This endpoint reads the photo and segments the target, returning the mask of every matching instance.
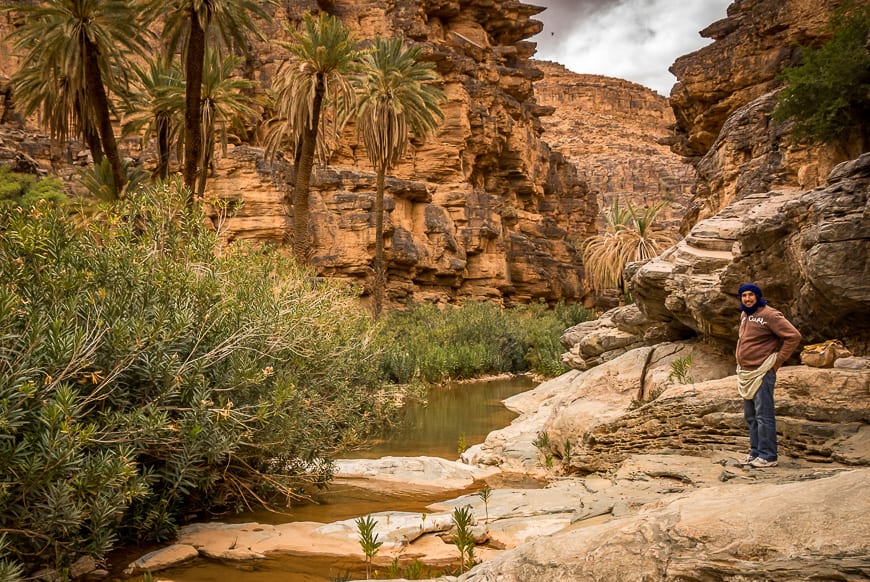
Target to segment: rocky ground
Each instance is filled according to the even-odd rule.
[[[494,432],[456,462],[424,457],[339,461],[339,481],[382,491],[452,489],[466,492],[451,500],[430,505],[425,514],[389,511],[372,514],[383,544],[374,562],[385,568],[397,557],[403,562],[419,560],[433,567],[457,566],[459,555],[452,539],[454,507],[472,507],[478,565],[459,578],[441,578],[460,581],[599,580],[752,580],[859,579],[870,575],[870,425],[870,369],[820,369],[794,365],[782,369],[777,387],[781,456],[778,468],[753,470],[738,463],[747,450],[740,405],[727,357],[698,342],[681,342],[633,349],[588,371],[574,370],[505,402],[521,415],[507,428]],[[127,573],[154,571],[191,559],[247,561],[281,553],[363,559],[353,519],[330,523],[299,522],[280,525],[203,523],[184,527],[175,544],[131,563]],[[668,378],[672,362],[693,354],[692,380]],[[510,487],[504,477],[519,474],[543,479],[546,485],[535,489]],[[481,487],[490,482],[493,491],[487,500],[468,488]]]

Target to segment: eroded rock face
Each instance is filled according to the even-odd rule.
[[[338,0],[331,10],[362,37],[399,34],[420,44],[443,78],[443,88],[449,100],[443,105],[445,118],[436,135],[424,142],[414,141],[404,162],[392,171],[386,185],[385,252],[389,274],[387,298],[395,303],[418,299],[448,302],[460,296],[519,302],[537,298],[575,300],[585,295],[577,243],[593,232],[598,204],[571,164],[542,141],[539,115],[547,110],[535,102],[533,83],[543,76],[530,60],[535,45],[525,41],[543,26],[531,17],[541,10],[518,2],[403,0],[388,10],[381,3]],[[375,177],[355,128],[347,128],[328,168],[315,170],[310,204],[314,246],[311,263],[322,275],[364,283],[370,276],[375,244],[373,208]],[[219,161],[211,188],[212,198],[243,199],[246,205],[224,222],[229,236],[284,244],[292,233],[292,208],[288,207],[285,171],[263,163],[251,148],[235,148],[230,156]],[[259,47],[256,68],[264,82],[272,76],[281,57]],[[300,18],[304,5],[285,13],[279,8],[275,20]]]
[[[701,36],[711,38],[714,42],[692,53],[679,57],[670,68],[679,81],[672,89],[670,99],[675,111],[679,138],[673,148],[684,155],[697,157],[705,155],[712,145],[728,117],[739,108],[778,87],[777,73],[784,67],[798,63],[798,44],[809,45],[823,37],[825,26],[831,13],[840,4],[839,0],[735,0],[728,8],[726,17],[710,25],[700,32]]]
[[[636,206],[649,206],[663,200],[666,205],[659,214],[657,221],[675,235],[688,205],[695,172],[692,166],[660,142],[673,136],[674,115],[667,99],[648,88],[625,80],[595,75],[573,73],[558,63],[535,61],[545,76],[534,84],[538,103],[553,110],[542,118],[544,130],[543,137],[553,148],[563,154],[578,168],[579,176],[598,197],[600,207],[607,210],[613,200],[630,201]]]
[[[782,188],[810,189],[823,185],[827,175],[836,164],[856,157],[866,150],[860,131],[841,137],[838,143],[826,145],[795,144],[791,137],[791,123],[779,124],[770,119],[782,82],[776,77],[779,71],[800,61],[800,45],[813,45],[823,41],[828,20],[840,2],[836,0],[797,0],[786,2],[775,0],[737,0],[728,8],[728,16],[704,29],[701,34],[715,41],[692,54],[679,57],[670,69],[678,79],[670,95],[676,118],[676,134],[671,140],[674,151],[692,159],[698,171],[697,181],[692,192],[692,201],[683,221],[684,234],[697,222],[715,214],[733,201],[747,195]]]
[[[867,252],[870,241],[870,215],[867,210],[870,190],[870,157],[870,153],[840,165],[830,174],[827,187],[810,191],[782,190],[748,196],[732,204],[715,216],[697,224],[685,239],[660,256],[641,266],[631,280],[632,294],[641,310],[653,321],[677,323],[727,344],[735,342],[738,305],[736,290],[742,282],[754,281],[761,287],[770,303],[785,314],[801,331],[807,344],[840,337],[855,354],[864,355],[870,348],[870,327],[866,318],[870,310],[870,265]]]

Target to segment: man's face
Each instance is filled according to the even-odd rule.
[[[744,291],[741,295],[741,301],[744,306],[751,308],[756,304],[757,300],[756,295],[751,291]]]

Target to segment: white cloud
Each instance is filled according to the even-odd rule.
[[[530,40],[538,42],[538,51],[534,58],[556,61],[575,72],[605,75],[630,80],[647,86],[667,96],[676,80],[668,71],[669,66],[680,56],[693,52],[711,41],[700,36],[699,31],[725,16],[729,0],[532,0],[535,5],[547,6],[547,10],[534,17],[544,23],[544,31]]]

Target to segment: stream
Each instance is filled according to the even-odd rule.
[[[485,381],[450,384],[429,389],[427,406],[413,404],[408,407],[406,420],[397,431],[386,437],[372,442],[366,448],[346,454],[343,458],[363,458],[372,459],[388,456],[432,456],[455,460],[461,447],[482,443],[489,432],[508,426],[516,415],[504,407],[501,400],[533,388],[536,384],[529,378],[521,376]],[[318,558],[281,555],[258,561],[237,564],[202,560],[160,572],[153,579],[180,582],[329,582],[365,578],[365,567],[359,562],[328,558]],[[458,497],[463,491],[443,492],[422,497],[418,494],[406,496],[387,495],[346,485],[334,485],[314,503],[292,508],[287,515],[263,511],[244,513],[225,520],[234,523],[254,522],[275,524],[299,521],[334,522],[382,511],[424,512],[428,504]],[[380,578],[387,576],[381,568]]]

